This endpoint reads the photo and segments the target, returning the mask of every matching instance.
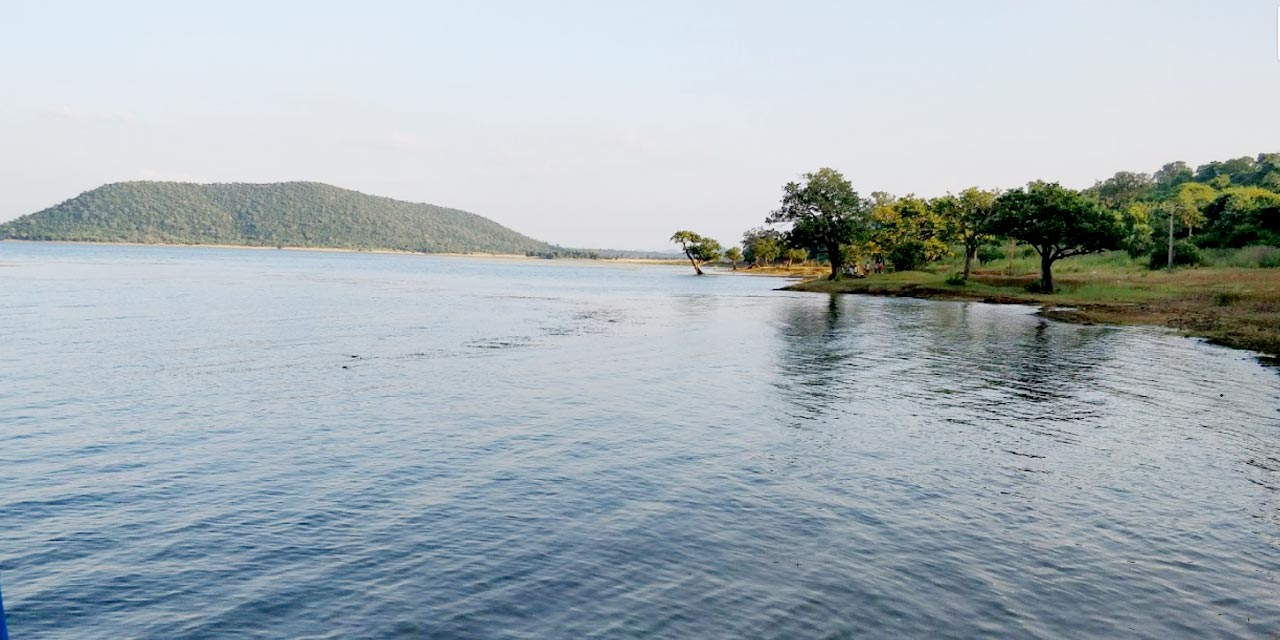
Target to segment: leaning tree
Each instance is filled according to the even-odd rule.
[[[722,252],[721,245],[713,239],[705,237],[691,231],[681,230],[673,234],[671,241],[679,245],[693,267],[696,275],[704,275],[700,267],[700,263],[718,259]]]

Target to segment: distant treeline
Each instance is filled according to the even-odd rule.
[[[374,196],[313,182],[261,184],[198,184],[167,182],[128,182],[105,185],[50,208],[0,225],[0,238],[39,240],[344,248],[349,249],[386,249],[434,253],[548,253],[558,248],[530,238],[482,217],[465,211]]]
[[[1241,247],[1255,245],[1280,246],[1280,153],[1264,153],[1257,156],[1210,162],[1193,169],[1183,162],[1168,163],[1153,174],[1121,172],[1085,190],[1085,194],[1124,214],[1127,224],[1124,248],[1137,255],[1152,251],[1163,229],[1161,223],[1173,215],[1177,237],[1191,238],[1200,247]]]
[[[640,251],[608,249],[574,249],[552,245],[550,250],[542,252],[527,251],[525,255],[529,257],[537,257],[547,259],[558,259],[562,258],[571,259],[610,260],[623,259],[656,260],[675,260],[681,258],[679,254],[668,252]]]

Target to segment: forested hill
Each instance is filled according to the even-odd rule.
[[[430,252],[543,253],[551,246],[518,233],[485,218],[465,211],[380,197],[313,182],[196,184],[169,182],[125,182],[106,185],[50,208],[0,225],[0,238],[41,240],[348,248],[353,249],[388,249]]]

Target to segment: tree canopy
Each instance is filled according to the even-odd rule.
[[[993,215],[987,229],[992,233],[1011,237],[1032,246],[1041,257],[1041,288],[1046,292],[1054,291],[1052,264],[1063,258],[1117,248],[1122,236],[1122,228],[1115,214],[1079,192],[1054,183],[1035,182],[1022,189],[1010,189],[996,199]]]
[[[1001,238],[1025,242],[1041,254],[1042,284],[1052,288],[1052,266],[1058,259],[1120,247],[1135,258],[1181,242],[1189,247],[1232,248],[1254,245],[1280,246],[1280,153],[1265,153],[1195,166],[1179,161],[1167,163],[1151,174],[1123,170],[1079,192],[1051,182],[1039,182],[1003,193],[972,188],[926,201],[916,196],[874,192],[864,200],[838,171],[826,168],[803,176],[805,180],[786,184],[781,207],[768,215],[767,224],[789,225],[784,234],[764,226],[747,232],[742,242],[748,261],[770,262],[794,247],[831,262],[832,278],[838,278],[845,262],[884,257],[898,270],[922,268],[958,251],[963,255],[963,280],[969,279],[975,260],[1001,253],[993,245]]]
[[[917,269],[950,253],[947,226],[926,201],[913,195],[896,198],[886,193],[875,193],[873,197],[871,216],[871,240],[863,253],[883,255],[892,263],[895,269],[903,271]]]
[[[976,257],[978,248],[985,242],[993,237],[987,230],[994,212],[999,191],[985,191],[972,186],[956,195],[949,194],[931,201],[931,207],[946,229],[945,238],[959,242],[962,246],[964,255],[963,264],[963,280],[969,280],[973,259]]]
[[[783,250],[784,239],[779,231],[765,227],[756,227],[744,233],[742,243],[744,259],[751,264],[759,266],[772,263],[778,259]]]
[[[817,246],[823,249],[831,266],[830,279],[835,280],[841,277],[848,247],[865,237],[868,227],[869,203],[854,190],[851,183],[839,172],[830,168],[824,168],[803,175],[804,183],[791,182],[785,185],[780,207],[769,215],[766,222],[772,224],[790,224],[788,239],[791,246]]]
[[[721,245],[715,240],[687,230],[681,230],[674,233],[671,238],[672,242],[678,244],[685,255],[689,260],[695,271],[696,276],[704,274],[700,267],[701,263],[718,259],[723,251]]]
[[[724,257],[730,261],[732,269],[736,271],[738,263],[742,261],[744,256],[742,250],[738,247],[732,246],[724,251]]]

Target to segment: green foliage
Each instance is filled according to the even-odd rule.
[[[1142,174],[1121,172],[1111,179],[1098,183],[1087,192],[1122,212],[1124,234],[1121,246],[1135,256],[1153,252],[1163,254],[1168,241],[1169,224],[1172,217],[1175,237],[1192,239],[1201,247],[1240,247],[1263,244],[1280,246],[1280,208],[1276,205],[1280,192],[1280,153],[1261,153],[1256,156],[1209,162],[1193,169],[1184,162],[1167,163],[1152,175],[1148,186]],[[1134,212],[1145,213],[1145,225],[1141,219]]]
[[[944,280],[945,284],[952,286],[961,286],[966,284],[967,279],[962,273],[952,273]]]
[[[932,207],[924,200],[912,195],[896,198],[883,193],[873,194],[871,242],[864,248],[868,254],[885,254],[898,270],[909,270],[921,267],[928,262],[942,258],[951,251],[948,244],[950,228],[945,220],[939,213],[939,208]],[[900,268],[898,260],[914,266]]]
[[[723,253],[723,247],[716,241],[709,238],[705,238],[694,249],[696,258],[704,262],[714,261],[719,259]]]
[[[853,188],[850,182],[834,169],[824,168],[812,173],[804,174],[804,184],[792,182],[785,185],[780,208],[771,213],[766,222],[770,224],[791,224],[787,242],[793,246],[818,246],[825,250],[832,267],[831,279],[838,279],[842,272],[845,257],[840,247],[846,247],[863,239],[867,234],[869,205]]]
[[[1179,240],[1174,245],[1174,266],[1199,266],[1205,264],[1205,259],[1200,250],[1196,245],[1186,240]],[[1148,268],[1155,270],[1166,268],[1168,264],[1168,256],[1166,251],[1152,251],[1148,263]]]
[[[1206,228],[1198,240],[1203,246],[1240,247],[1252,245],[1280,246],[1280,194],[1260,187],[1234,187],[1225,190],[1204,209]]]
[[[994,213],[995,202],[1000,192],[995,191],[986,191],[971,187],[954,196],[950,194],[934,200],[930,203],[930,208],[939,219],[943,229],[943,240],[950,242],[959,242],[963,248],[964,262],[962,278],[967,279],[971,268],[971,263],[981,245],[993,237],[985,231]]]
[[[1157,182],[1149,174],[1120,171],[1107,180],[1099,182],[1089,189],[1086,194],[1094,197],[1107,206],[1118,210],[1122,210],[1139,201],[1147,198],[1155,188]]]
[[[1275,168],[1275,154],[1260,154],[1256,160],[1247,156],[1225,161],[1216,161],[1210,162],[1197,168],[1194,179],[1198,182],[1212,184],[1217,183],[1226,186],[1259,186],[1264,180],[1269,172]]]
[[[807,249],[799,248],[792,248],[787,250],[785,256],[788,266],[798,263],[802,264],[809,259],[809,252]]]
[[[977,258],[981,264],[986,264],[998,261],[1005,260],[1007,256],[1005,249],[999,245],[985,244],[977,249]]]
[[[1163,165],[1153,176],[1155,185],[1153,195],[1157,199],[1166,199],[1173,196],[1179,186],[1194,179],[1194,172],[1185,162],[1177,161]]]
[[[1119,213],[1119,219],[1122,230],[1122,236],[1118,246],[1127,252],[1129,256],[1135,258],[1148,253],[1155,244],[1151,222],[1153,206],[1144,202],[1134,202]]]
[[[929,261],[927,257],[925,243],[916,239],[908,239],[894,245],[889,251],[887,258],[895,271],[908,271],[919,270],[925,266]]]
[[[428,252],[482,252],[505,253],[547,252],[551,246],[527,237],[480,216],[460,210],[399,201],[310,182],[263,184],[197,184],[166,182],[127,182],[106,185],[50,208],[0,226],[0,238],[43,240],[267,246],[325,247],[352,249],[389,249]]]
[[[744,260],[756,265],[764,265],[774,263],[780,256],[783,249],[783,241],[782,234],[775,230],[763,227],[759,227],[745,232],[742,241]]]
[[[727,249],[724,253],[724,257],[731,262],[732,265],[736,268],[737,263],[742,261],[744,257],[742,250],[735,246]]]
[[[1119,243],[1121,228],[1114,214],[1078,192],[1053,183],[1036,182],[1023,189],[1009,190],[997,199],[996,211],[988,228],[993,233],[1014,238],[1031,246],[1042,256],[1057,259],[1114,248]]]
[[[1053,291],[1052,266],[1055,261],[1072,256],[1103,251],[1117,247],[1122,239],[1122,227],[1114,214],[1080,193],[1053,183],[1036,182],[1023,189],[1009,190],[997,199],[994,213],[988,230],[993,233],[1014,238],[1033,247],[1041,257],[1042,290]]]
[[[1251,246],[1238,249],[1206,249],[1202,250],[1208,265],[1216,267],[1245,268],[1273,268],[1280,267],[1280,248],[1269,246]]]
[[[723,252],[721,245],[715,240],[687,230],[682,230],[674,233],[671,238],[672,242],[680,245],[681,249],[689,260],[698,275],[703,275],[699,263],[717,260]]]

